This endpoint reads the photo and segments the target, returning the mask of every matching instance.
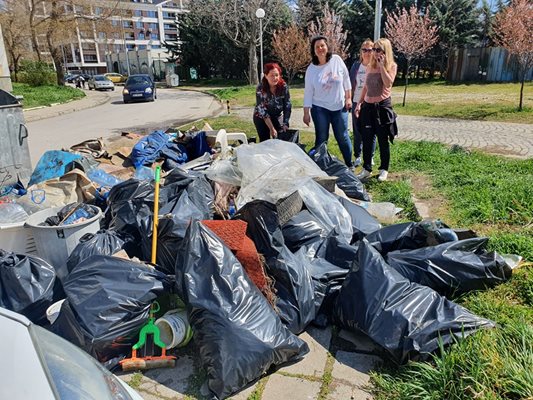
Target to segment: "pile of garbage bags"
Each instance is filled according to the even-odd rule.
[[[424,358],[443,345],[451,344],[482,328],[495,327],[493,322],[475,315],[452,301],[455,297],[472,290],[481,290],[508,280],[513,270],[499,254],[486,251],[487,238],[462,237],[438,220],[397,224],[385,227],[356,201],[371,201],[359,179],[322,146],[306,154],[298,144],[273,139],[259,144],[243,145],[213,158],[204,132],[181,137],[158,131],[136,142],[129,158],[135,167],[150,168],[162,164],[164,173],[158,200],[156,262],[152,265],[154,226],[155,181],[122,175],[105,189],[95,184],[84,199],[55,219],[64,220],[70,210],[86,210],[82,204],[98,205],[105,213],[98,231],[82,236],[66,262],[67,277],[57,279],[54,266],[35,256],[0,251],[0,305],[28,316],[33,321],[47,327],[46,308],[64,298],[58,317],[48,328],[88,352],[110,369],[130,354],[142,326],[148,322],[151,304],[164,296],[177,295],[184,302],[211,393],[219,399],[227,398],[274,369],[301,360],[310,349],[298,336],[311,324],[323,327],[332,324],[368,335],[397,364]],[[231,250],[231,231],[221,239],[202,221],[217,219],[219,232],[236,225],[223,223],[230,219],[246,222],[246,235],[256,247],[255,262],[260,262],[273,299],[266,297]],[[42,183],[43,176],[59,179],[69,171],[51,168],[34,176],[33,184]],[[330,176],[337,177],[334,189],[323,183]]]

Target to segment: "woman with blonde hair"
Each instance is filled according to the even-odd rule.
[[[361,165],[362,145],[362,139],[360,131],[357,125],[357,118],[355,115],[355,110],[364,86],[367,68],[372,60],[372,54],[373,42],[370,38],[363,41],[360,47],[359,58],[353,64],[350,70],[350,77],[352,88],[352,99],[353,103],[352,116],[352,124],[354,140],[354,154],[355,158],[354,167]],[[374,139],[372,154],[373,155],[375,148],[375,141]]]
[[[356,109],[355,113],[358,118],[358,126],[361,131],[363,142],[363,170],[358,176],[361,180],[370,177],[372,170],[372,146],[376,136],[379,144],[381,163],[379,168],[380,172],[378,180],[383,181],[387,180],[390,158],[390,152],[389,139],[391,144],[397,134],[396,115],[393,110],[391,99],[391,90],[396,75],[397,69],[390,41],[384,37],[374,43],[372,50],[372,59],[367,70],[366,79]]]

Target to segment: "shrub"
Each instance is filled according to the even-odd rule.
[[[33,87],[37,86],[56,85],[56,75],[55,71],[51,68],[49,64],[43,62],[35,61],[23,61],[21,64],[21,71],[18,75],[18,81],[21,83],[26,83]]]

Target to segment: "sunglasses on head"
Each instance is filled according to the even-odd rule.
[[[372,52],[373,49],[364,48],[360,50],[364,53],[368,53]]]
[[[383,49],[379,48],[372,48],[372,52],[373,51],[377,53],[382,53],[383,51]]]

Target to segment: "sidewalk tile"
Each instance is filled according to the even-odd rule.
[[[363,354],[340,351],[336,353],[336,355],[332,374],[334,379],[341,380],[348,384],[360,386],[367,384],[369,380],[368,372],[378,365],[382,361],[379,357]]]
[[[321,382],[314,382],[299,378],[294,378],[276,374],[271,375],[263,393],[262,400],[281,400],[285,399],[296,400],[315,400],[320,392]]]
[[[324,369],[327,358],[328,348],[326,348],[306,332],[305,332],[298,336],[308,344],[310,351],[303,360],[289,366],[282,368],[280,371],[292,374],[312,376],[320,377],[324,374]]]
[[[362,390],[358,388],[335,381],[330,384],[330,390],[326,400],[372,400],[373,398],[371,394]]]

